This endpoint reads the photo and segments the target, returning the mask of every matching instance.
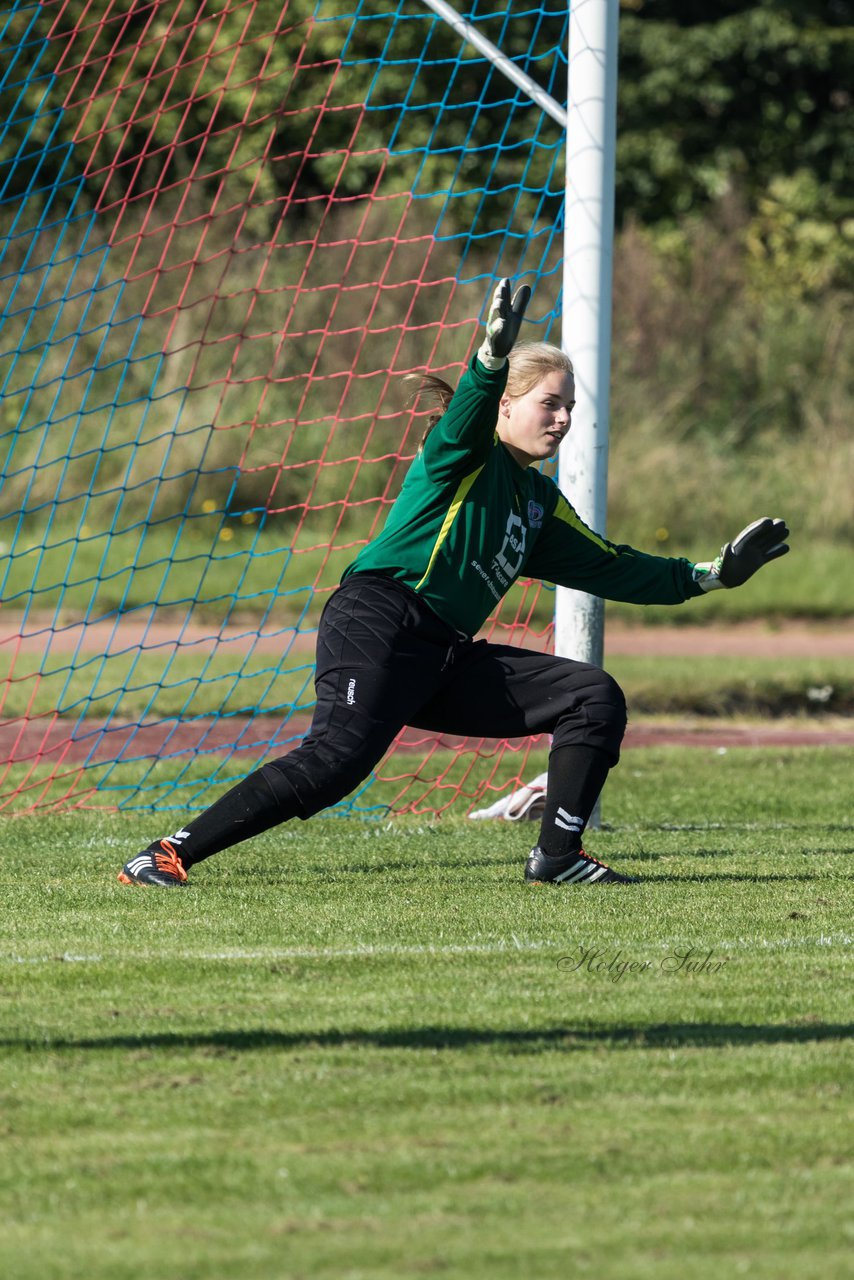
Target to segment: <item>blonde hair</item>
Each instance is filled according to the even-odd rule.
[[[544,342],[526,342],[518,344],[512,349],[508,358],[509,370],[506,392],[513,400],[530,392],[549,372],[556,371],[570,374],[574,373],[572,361],[561,349]]]
[[[574,374],[572,361],[561,349],[544,342],[526,342],[515,345],[508,358],[509,369],[506,393],[513,399],[526,395],[551,371]],[[433,409],[420,442],[421,447],[433,427],[448,409],[454,390],[447,382],[435,375],[429,374],[411,374],[406,376],[406,381],[418,383],[407,402],[413,408],[423,395]]]

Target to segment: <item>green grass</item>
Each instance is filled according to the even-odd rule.
[[[46,656],[24,651],[16,657],[3,706],[3,715],[8,718],[56,710],[62,716],[94,718],[116,714],[125,719],[147,716],[157,718],[223,715],[279,714],[283,708],[305,711],[314,704],[314,654],[306,649],[285,659],[274,653],[257,654],[234,652],[234,646],[216,653],[212,641],[180,651],[168,646],[126,651],[107,655],[55,653]],[[0,656],[0,673],[5,674],[3,660]]]
[[[851,616],[851,596],[846,581],[851,562],[851,547],[844,544],[816,541],[804,546],[793,533],[791,553],[766,568],[737,590],[713,592],[708,596],[690,600],[682,606],[639,606],[608,602],[607,616],[645,622],[649,625],[695,625],[714,622],[737,622],[763,618],[829,620],[847,618]],[[659,546],[636,537],[635,545],[650,552],[687,557],[695,562],[711,558],[719,548],[673,546],[669,543]]]
[[[607,659],[605,665],[624,688],[632,715],[650,714],[661,715],[820,716],[825,713],[848,713],[854,710],[854,674],[850,658],[776,658],[773,634],[769,634],[766,655],[753,657],[617,655]]]
[[[605,829],[589,842],[596,853],[643,877],[638,887],[594,890],[526,889],[519,878],[532,829],[447,819],[435,825],[321,819],[280,829],[195,869],[190,889],[169,894],[121,889],[116,868],[160,824],[103,813],[56,814],[4,822],[2,864],[0,1266],[14,1280],[100,1280],[444,1276],[470,1278],[585,1275],[609,1278],[841,1277],[850,1273],[850,1123],[841,1086],[851,1068],[850,955],[852,820],[849,752],[832,748],[781,752],[670,750],[627,753],[604,797]]]
[[[180,515],[157,524],[139,524],[113,533],[100,530],[57,529],[48,534],[34,523],[17,536],[13,545],[0,547],[7,554],[0,564],[0,585],[5,606],[11,611],[27,609],[38,612],[55,611],[60,621],[76,621],[80,616],[97,618],[152,605],[183,617],[190,608],[195,618],[220,621],[234,616],[259,617],[275,604],[277,620],[296,621],[307,612],[316,618],[324,600],[313,595],[317,578],[332,586],[356,553],[354,548],[329,550],[325,531],[304,531],[297,537],[284,526],[262,531],[242,525],[238,519],[224,522],[221,511],[185,520]]]
[[[208,655],[204,645],[177,652],[167,647],[104,656],[22,653],[16,657],[1,709],[5,719],[54,711],[69,717],[118,715],[121,719],[263,714],[279,715],[288,710],[307,712],[313,704],[313,654],[305,649],[292,654],[220,652]],[[854,673],[848,658],[775,657],[773,633],[769,633],[767,655],[754,657],[619,655],[606,658],[605,666],[623,686],[633,714],[753,715],[758,716],[841,714],[854,711]],[[0,655],[0,676],[5,672]]]
[[[0,593],[10,614],[23,609],[55,613],[60,623],[140,609],[147,613],[152,604],[183,619],[191,608],[194,619],[210,621],[259,618],[270,613],[277,626],[316,621],[327,595],[314,592],[315,582],[333,587],[368,535],[365,517],[358,514],[347,527],[335,533],[317,526],[294,534],[284,523],[260,530],[214,513],[183,521],[178,517],[155,525],[141,524],[114,534],[89,529],[81,541],[62,529],[47,535],[33,523],[17,536],[12,547],[0,540]],[[679,607],[608,604],[608,615],[653,624],[696,624],[702,621],[738,621],[762,617],[847,618],[851,613],[850,573],[851,547],[842,541],[798,540],[797,529],[792,537],[793,552],[735,591],[717,592]],[[720,544],[679,545],[672,539],[657,544],[654,531],[612,530],[615,541],[628,541],[645,551],[706,561],[715,555]],[[546,626],[554,611],[554,592],[542,590],[533,611],[533,622]],[[512,617],[524,591],[518,586],[509,593],[503,616]]]

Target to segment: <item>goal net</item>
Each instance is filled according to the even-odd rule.
[[[294,747],[307,730],[313,702],[313,648],[319,611],[357,550],[380,528],[423,431],[424,419],[407,405],[404,374],[429,370],[454,383],[475,345],[495,277],[506,273],[534,285],[530,336],[559,341],[564,134],[560,126],[418,0],[336,3],[322,0],[47,0],[5,4],[0,72],[0,224],[4,321],[0,346],[3,487],[0,520],[0,806],[8,811],[76,805],[193,810],[208,805],[225,783]],[[481,803],[485,791],[521,785],[532,743],[445,739],[407,729],[376,773],[342,809],[434,812]],[[557,100],[565,97],[567,9],[555,0],[502,8],[465,0],[462,15]],[[554,595],[538,584],[521,583],[488,623],[488,633],[511,643],[550,644]]]

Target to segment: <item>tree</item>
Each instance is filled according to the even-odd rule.
[[[851,191],[854,148],[851,124],[852,90],[854,83],[854,31],[852,6],[842,0],[823,5],[812,0],[760,0],[751,4],[731,0],[625,0],[621,27],[618,114],[617,204],[621,217],[631,212],[647,224],[678,217],[703,206],[735,185],[753,208],[775,179],[803,170],[833,197]]]

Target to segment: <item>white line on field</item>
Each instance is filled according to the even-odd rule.
[[[253,949],[231,948],[215,951],[182,951],[169,953],[171,959],[206,962],[305,959],[310,960],[334,960],[351,958],[496,954],[516,952],[532,952],[559,948],[566,952],[579,947],[579,940],[525,940],[512,937],[481,944],[428,944],[407,946],[392,944],[359,944],[349,947],[327,947],[257,948]],[[762,949],[769,950],[852,946],[854,936],[839,933],[812,937],[778,939],[742,938],[729,940],[659,939],[656,945],[659,950],[672,951],[677,948],[693,947],[697,949],[728,950]],[[123,952],[112,955],[63,953],[31,956],[0,954],[0,963],[13,964],[78,963],[101,964],[128,961],[148,962],[156,957],[154,952]],[[599,948],[635,950],[639,952],[646,949],[643,943],[616,938],[595,941]],[[589,939],[582,944],[589,948],[592,944]]]
[[[379,956],[397,956],[473,954],[493,954],[515,951],[535,951],[561,945],[549,940],[523,940],[513,937],[482,944],[428,944],[407,946],[392,944],[358,944],[351,947],[328,947],[260,948],[252,949],[230,948],[219,951],[183,951],[170,953],[171,959],[205,961],[228,961],[298,959],[340,959]],[[12,954],[0,955],[0,963],[48,963],[52,961],[75,963],[99,963],[132,960],[146,962],[155,957],[153,953],[124,952],[112,956],[96,955],[81,955],[68,953],[27,957]]]

